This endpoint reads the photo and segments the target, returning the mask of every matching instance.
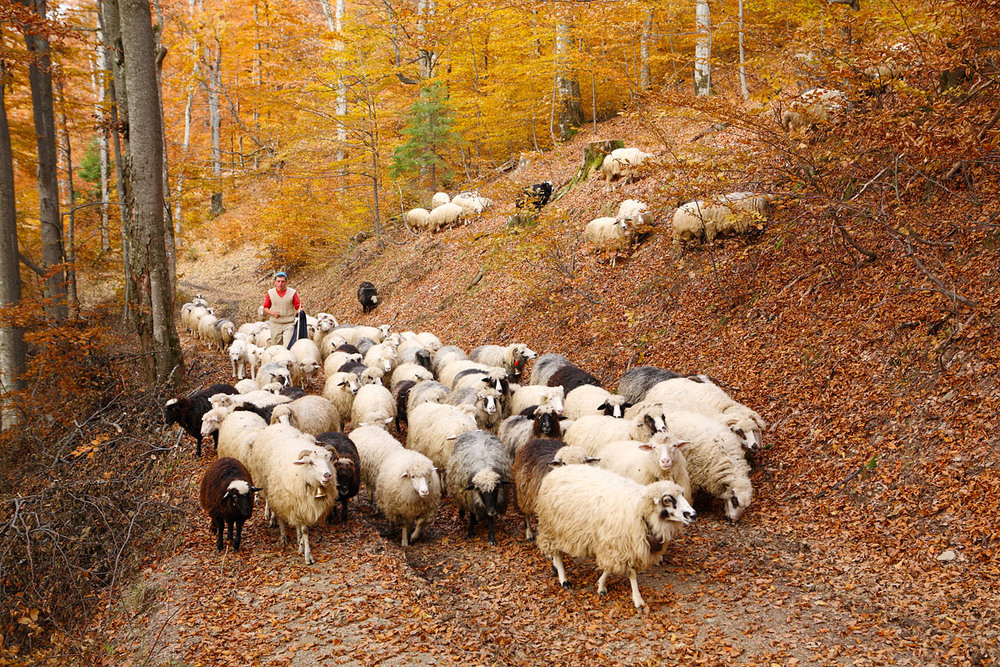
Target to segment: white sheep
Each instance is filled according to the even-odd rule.
[[[403,218],[406,224],[415,229],[422,229],[427,227],[429,212],[427,209],[418,207],[405,212]]]
[[[261,447],[266,453],[266,459],[262,468],[268,510],[278,519],[280,545],[286,543],[285,528],[290,525],[296,528],[298,549],[307,565],[315,563],[309,545],[309,529],[323,521],[335,508],[339,498],[331,452],[316,444],[314,438],[286,425],[279,424],[266,427],[253,441],[252,448]],[[255,483],[262,483],[254,475]]]
[[[347,341],[335,330],[326,334],[322,339],[320,343],[320,348],[321,356],[324,360],[338,348],[342,345],[347,344]]]
[[[256,377],[257,383],[262,386],[276,382],[280,383],[284,386],[289,386],[291,383],[291,374],[289,369],[285,365],[277,363],[262,363],[257,372]]]
[[[623,396],[615,395],[600,387],[594,385],[584,384],[574,389],[566,395],[564,404],[563,413],[567,418],[575,420],[588,415],[604,415],[623,419],[627,408],[631,406]]]
[[[450,345],[440,347],[435,353],[432,362],[432,370],[436,376],[439,375],[441,370],[455,361],[463,360],[467,361],[469,358],[465,351],[456,346]]]
[[[416,335],[416,340],[433,353],[437,353],[443,346],[441,340],[435,335],[429,332],[421,332]]]
[[[502,419],[502,397],[499,391],[492,387],[483,387],[478,390],[469,386],[452,391],[447,402],[452,405],[470,405],[476,407],[475,418],[480,429],[496,433]]]
[[[414,409],[420,405],[427,403],[443,404],[447,402],[450,392],[447,387],[435,381],[423,381],[416,384],[410,391],[407,400],[407,415],[411,414]]]
[[[319,348],[313,340],[304,338],[294,342],[289,350],[294,356],[296,360],[291,369],[292,382],[305,389],[322,366]]]
[[[475,370],[481,371],[485,373],[489,371],[492,367],[467,359],[457,359],[447,364],[439,367],[434,371],[438,381],[449,387],[454,388],[454,383],[458,375],[466,371]]]
[[[358,346],[359,342],[364,338],[370,339],[376,344],[381,343],[389,333],[390,325],[383,325],[376,327],[359,325],[357,326],[342,326],[334,329],[331,333],[341,337],[347,344]]]
[[[374,493],[377,483],[377,477],[382,463],[392,451],[403,448],[402,444],[381,427],[373,425],[363,425],[352,430],[348,437],[353,441],[359,453],[361,480],[364,484],[370,497],[374,497]]]
[[[565,393],[562,386],[549,387],[542,385],[532,384],[523,386],[515,385],[512,389],[511,406],[510,410],[512,414],[519,414],[532,406],[551,406],[557,413],[563,414]]]
[[[492,200],[482,197],[475,193],[462,193],[451,200],[451,204],[459,206],[463,212],[463,217],[473,216],[479,216],[489,208],[492,204]]]
[[[601,217],[593,220],[586,225],[584,232],[584,239],[595,246],[598,251],[605,250],[613,251],[611,258],[611,266],[614,267],[619,253],[628,250],[632,240],[632,231],[627,220],[609,217]]]
[[[390,523],[401,525],[402,531],[401,545],[405,547],[417,539],[423,526],[431,522],[440,504],[441,484],[439,476],[431,460],[418,452],[407,449],[391,451],[381,463],[377,478],[375,497],[377,507]]]
[[[409,380],[418,382],[427,381],[433,381],[434,377],[432,372],[426,368],[415,363],[402,363],[392,371],[391,379],[389,385],[394,388],[398,383]]]
[[[432,196],[431,201],[431,207],[432,209],[448,203],[450,202],[450,197],[447,193],[443,192],[437,192]]]
[[[328,377],[340,371],[340,368],[346,363],[350,362],[361,363],[363,358],[362,354],[343,351],[334,351],[328,355],[324,361],[324,375]]]
[[[545,438],[536,438],[529,441],[517,451],[512,468],[516,491],[516,500],[525,522],[525,539],[531,540],[534,536],[529,519],[534,516],[538,489],[544,476],[554,468],[564,465],[584,464],[598,461],[594,457],[590,457],[579,447],[565,445],[561,441]]]
[[[397,408],[395,399],[390,391],[380,384],[367,384],[360,387],[355,397],[352,405],[351,420],[354,425],[380,425],[387,430],[397,414]]]
[[[465,432],[457,438],[449,458],[446,477],[448,490],[459,509],[460,517],[467,512],[469,519],[468,537],[472,538],[477,521],[486,520],[488,527],[488,540],[491,545],[496,545],[494,525],[495,517],[505,513],[511,493],[507,487],[511,484],[512,472],[512,460],[503,443],[493,434],[483,431]]]
[[[340,432],[342,427],[342,420],[336,408],[326,399],[320,396],[308,395],[296,399],[286,404],[275,406],[272,412],[271,424],[282,422],[297,428],[303,432],[315,436],[328,431]]]
[[[688,443],[679,439],[671,432],[653,434],[648,442],[639,442],[632,440],[610,441],[592,450],[588,454],[599,459],[599,466],[644,485],[663,480],[673,481],[681,487],[688,502],[693,502],[692,489],[684,451]]]
[[[232,395],[220,394],[216,394],[209,399],[212,407],[223,407],[232,409],[242,405],[251,404],[260,407],[266,407],[292,401],[289,397],[283,396],[264,389],[260,389],[243,394],[236,394]]]
[[[467,405],[457,406],[432,403],[423,403],[408,412],[408,424],[407,447],[423,454],[429,458],[439,470],[446,468],[453,445],[458,436],[465,432],[477,430],[478,426],[475,420],[475,407]]]
[[[242,380],[244,377],[246,363],[247,341],[236,339],[230,345],[228,351],[228,355],[232,363],[233,377]]]
[[[747,406],[736,401],[723,390],[713,383],[705,381],[700,382],[686,378],[675,378],[657,383],[647,392],[644,403],[679,403],[710,416],[715,416],[739,437],[748,451],[757,451],[763,446],[762,433],[767,423],[758,413]]]
[[[646,153],[637,148],[617,148],[605,157],[599,170],[600,177],[610,182],[620,177],[627,183],[637,179],[639,175],[639,168],[654,155]]]
[[[213,327],[212,338],[212,344],[220,350],[224,350],[234,340],[235,332],[235,325],[230,319],[220,318],[215,323]]]
[[[396,348],[390,344],[384,342],[371,347],[365,354],[363,363],[369,367],[377,367],[383,369],[386,374],[390,373],[396,364],[398,357]]]
[[[631,418],[621,419],[605,416],[583,416],[565,429],[564,436],[565,443],[579,446],[592,455],[600,446],[607,442],[623,440],[634,440],[640,442],[648,442],[653,435],[668,430],[662,407],[650,406],[646,412]]]
[[[214,326],[218,319],[215,315],[207,313],[199,318],[196,332],[199,339],[206,343],[212,345],[215,341],[215,331]]]
[[[464,210],[461,206],[451,203],[447,203],[436,207],[430,213],[428,217],[427,225],[431,232],[435,232],[444,227],[457,225],[461,220],[464,214]]]
[[[336,409],[342,420],[346,421],[350,417],[354,399],[360,387],[359,378],[355,373],[338,372],[327,377],[322,394],[323,398],[327,399]]]
[[[256,437],[267,425],[264,419],[255,413],[241,410],[230,413],[221,423],[219,427],[219,439],[217,454],[219,458],[230,457],[237,459],[249,468],[251,444]]]
[[[772,196],[745,192],[739,192],[718,196],[718,203],[701,200],[688,202],[679,207],[675,212],[672,221],[672,232],[674,248],[679,249],[685,243],[702,239],[709,243],[713,242],[716,237],[735,234],[743,234],[749,231],[753,225],[765,219]]]
[[[247,378],[238,381],[234,386],[238,393],[243,394],[258,390],[262,387],[254,380]]]
[[[654,222],[654,218],[648,207],[645,203],[631,199],[625,199],[619,206],[616,218],[627,221],[634,227],[643,227],[652,225]]]
[[[523,343],[515,343],[506,346],[492,345],[485,345],[474,348],[469,354],[469,360],[488,366],[505,368],[509,376],[516,380],[523,374],[527,361],[537,358],[537,354]]]
[[[606,470],[577,465],[556,468],[544,477],[539,488],[535,510],[538,517],[537,546],[544,555],[551,558],[562,587],[570,587],[563,561],[564,554],[576,558],[593,557],[602,573],[596,588],[601,595],[607,594],[607,579],[610,574],[624,574],[629,577],[634,605],[637,609],[646,605],[638,589],[637,574],[659,561],[667,544],[695,519],[695,512],[684,497],[682,489],[673,482],[663,481],[644,486]]]

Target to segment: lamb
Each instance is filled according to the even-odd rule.
[[[632,231],[627,220],[609,217],[599,217],[588,223],[585,228],[584,235],[585,240],[595,245],[598,250],[610,250],[615,251],[611,258],[611,266],[615,267],[618,253],[627,250],[631,243],[632,237]]]
[[[431,203],[432,209],[448,203],[450,202],[450,198],[448,194],[444,192],[438,192],[432,196]]]
[[[388,430],[389,425],[396,417],[396,402],[390,391],[380,384],[369,384],[360,386],[352,405],[351,420],[354,425],[381,425]]]
[[[382,463],[393,451],[404,448],[402,444],[381,427],[373,425],[366,425],[355,428],[348,436],[356,447],[359,457],[359,472],[361,481],[365,486],[370,497],[374,497],[378,476]]]
[[[516,457],[518,451],[532,439],[550,439],[561,440],[563,435],[562,428],[557,411],[551,406],[538,406],[531,418],[521,415],[514,415],[504,420],[500,425],[498,435],[512,457]]]
[[[549,387],[532,384],[523,386],[517,386],[511,398],[511,414],[520,414],[525,410],[533,406],[550,406],[559,414],[563,413],[565,392],[562,386]]]
[[[476,408],[475,419],[480,429],[495,433],[502,418],[502,397],[499,391],[492,387],[484,387],[478,390],[468,387],[453,391],[447,400],[450,405],[472,405]]]
[[[566,395],[581,386],[586,385],[602,386],[599,379],[575,365],[571,364],[562,366],[555,371],[549,378],[547,382],[548,386],[562,386]]]
[[[515,202],[516,209],[532,208],[536,213],[548,203],[551,198],[553,191],[553,185],[552,181],[546,181],[523,188],[517,196]]]
[[[261,447],[266,455],[263,466],[268,508],[278,520],[280,545],[286,542],[285,528],[289,525],[296,527],[298,548],[307,565],[315,563],[309,544],[309,529],[327,517],[339,498],[335,491],[337,482],[330,452],[316,444],[312,436],[306,435],[289,426],[279,424],[266,427],[253,442],[253,448]]]
[[[540,356],[532,367],[529,383],[532,385],[547,385],[548,380],[555,371],[562,366],[573,365],[571,361],[563,355],[556,353],[545,353]]]
[[[271,423],[287,423],[303,432],[316,436],[320,433],[331,431],[340,431],[342,426],[341,417],[336,408],[326,399],[320,396],[306,395],[287,403],[275,406],[272,411]]]
[[[528,441],[518,450],[513,461],[512,471],[515,483],[517,504],[525,523],[525,539],[530,540],[534,538],[529,519],[535,516],[535,509],[538,490],[544,476],[557,466],[598,462],[596,458],[587,456],[580,447],[570,446],[559,440],[543,438],[536,438]]]
[[[646,395],[645,403],[681,403],[710,416],[716,416],[739,437],[748,451],[757,451],[762,445],[762,430],[766,427],[766,423],[758,413],[731,398],[726,392],[712,382],[700,382],[685,378],[676,378],[661,382],[651,388]]]
[[[626,401],[634,405],[643,401],[648,390],[656,384],[665,380],[682,377],[678,374],[668,369],[661,369],[651,366],[640,366],[627,371],[622,377],[619,383],[618,394],[624,397]]]
[[[217,536],[217,551],[222,552],[224,544],[224,531],[228,531],[227,539],[232,543],[234,551],[238,551],[241,543],[243,523],[251,517],[254,501],[254,493],[261,490],[253,486],[253,480],[247,469],[239,460],[227,457],[218,459],[210,464],[202,478],[200,486],[200,506],[210,516],[212,530]]]
[[[377,507],[387,520],[402,527],[402,537],[401,544],[404,548],[417,539],[423,526],[431,522],[440,504],[441,492],[441,482],[433,464],[427,457],[415,451],[401,448],[392,451],[381,461],[374,493]]]
[[[564,432],[565,443],[579,446],[589,453],[595,453],[600,446],[607,442],[622,440],[634,440],[647,443],[653,435],[667,430],[667,423],[662,406],[647,406],[646,412],[626,419],[620,419],[604,416],[585,416],[575,421]]]
[[[244,379],[244,372],[246,363],[247,342],[244,340],[233,340],[228,349],[228,354],[232,364],[233,377],[240,380]]]
[[[390,381],[390,386],[394,388],[401,382],[406,381],[433,381],[434,377],[432,372],[426,368],[415,363],[402,363],[393,370]]]
[[[338,372],[327,377],[322,394],[323,398],[327,399],[336,409],[342,420],[351,414],[354,399],[360,387],[358,376],[352,373],[344,373]]]
[[[603,388],[588,384],[584,384],[574,389],[566,394],[563,412],[567,418],[576,420],[585,415],[605,415],[617,418],[623,418],[626,408],[633,406],[622,396],[612,394]]]
[[[216,384],[183,398],[173,398],[167,401],[164,410],[164,422],[167,427],[175,423],[183,428],[185,432],[197,441],[196,455],[200,457],[202,440],[201,431],[203,416],[213,407],[210,401],[211,397],[217,394],[235,395],[238,391],[230,384]],[[214,436],[216,447],[218,443],[218,437]]]
[[[637,148],[623,148],[614,150],[605,157],[599,170],[600,177],[610,182],[620,177],[627,183],[638,179],[640,168],[646,161],[653,157],[651,153],[646,153]]]
[[[521,377],[527,361],[537,358],[537,354],[525,345],[520,343],[516,343],[504,347],[496,345],[486,345],[475,348],[469,353],[469,360],[489,366],[506,368],[509,377],[515,380]]]
[[[588,453],[600,460],[599,466],[644,485],[663,480],[673,481],[681,487],[688,502],[693,502],[692,487],[682,446],[688,445],[687,441],[680,440],[671,432],[653,434],[648,442],[637,442],[632,440],[612,441],[604,444]]]
[[[361,480],[359,454],[356,446],[348,436],[338,432],[324,432],[316,436],[317,443],[327,449],[331,454],[337,481],[338,497],[342,504],[341,522],[346,524],[348,516],[348,501],[359,493]],[[333,514],[328,515],[328,523]]]
[[[508,486],[511,482],[511,458],[502,442],[493,434],[483,431],[465,432],[457,438],[449,458],[446,477],[448,491],[459,508],[459,516],[469,515],[468,539],[473,537],[476,523],[485,519],[488,527],[488,540],[491,545],[496,545],[494,519],[505,512],[509,498]]]
[[[427,224],[431,232],[435,232],[444,227],[456,225],[459,223],[464,215],[464,211],[462,207],[458,205],[450,203],[446,203],[435,208],[429,213]]]
[[[315,342],[306,338],[295,341],[289,350],[294,356],[296,360],[290,370],[293,383],[305,389],[322,366],[320,351]]]
[[[607,579],[610,574],[627,574],[631,584],[633,603],[637,609],[646,606],[638,587],[637,574],[659,561],[667,543],[694,520],[696,513],[684,497],[682,489],[673,482],[663,481],[643,486],[607,470],[578,465],[559,467],[544,477],[539,488],[535,510],[538,517],[537,546],[544,555],[551,558],[562,587],[570,587],[563,562],[563,554],[576,558],[593,557],[602,573],[598,581],[598,594],[607,594]]]
[[[478,426],[475,420],[475,407],[466,405],[459,406],[425,403],[408,412],[408,424],[407,447],[428,457],[438,469],[442,470],[446,468],[455,440],[464,432],[477,430]]]
[[[418,229],[426,228],[429,215],[429,211],[427,209],[418,207],[405,212],[403,215],[404,222],[411,227]]]
[[[357,293],[357,298],[363,309],[363,314],[367,314],[373,311],[379,303],[379,299],[375,285],[368,281],[364,281],[359,286]]]

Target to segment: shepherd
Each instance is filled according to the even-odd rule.
[[[302,311],[300,298],[296,290],[287,286],[287,273],[280,271],[275,274],[274,281],[274,287],[268,290],[264,300],[262,312],[269,317],[268,323],[270,329],[272,344],[279,344],[285,346],[290,346],[294,339],[297,315]]]

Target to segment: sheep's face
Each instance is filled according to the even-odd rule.
[[[561,428],[559,422],[558,415],[552,410],[542,410],[536,410],[534,418],[534,432],[537,437],[544,437],[559,438],[561,435]]]
[[[334,472],[332,466],[332,456],[326,449],[313,447],[301,450],[294,464],[301,467],[300,472],[309,487],[315,487],[316,491],[314,497],[316,499],[326,498],[326,487],[334,477]]]
[[[681,493],[665,493],[658,499],[659,518],[664,521],[671,521],[689,525],[693,522],[696,516],[696,512]]]
[[[752,489],[748,486],[745,488],[729,488],[722,497],[726,505],[726,515],[728,519],[734,523],[739,520],[744,512],[749,506],[752,499]]]
[[[639,443],[638,448],[643,451],[649,452],[653,455],[661,469],[665,471],[670,470],[673,465],[677,447],[672,440],[666,440],[662,438],[658,438],[646,443]]]
[[[557,414],[562,414],[564,407],[564,388],[560,386],[561,387],[553,387],[545,400],[545,404],[551,406]]]
[[[222,503],[225,513],[230,516],[236,515],[246,519],[250,518],[254,500],[254,493],[255,489],[245,480],[234,480],[229,484],[227,489],[222,498]]]
[[[424,498],[428,497],[430,494],[430,488],[428,482],[427,477],[422,475],[412,475],[408,472],[404,472],[401,476],[401,479],[409,479],[412,485],[413,490],[419,497]]]
[[[664,414],[662,409],[653,409],[642,416],[640,424],[650,431],[651,434],[662,433],[667,431],[667,426]]]
[[[201,433],[202,436],[207,436],[218,430],[222,419],[221,411],[214,409],[204,415],[202,420]]]
[[[479,403],[486,414],[491,415],[496,414],[499,408],[498,396],[491,391],[486,392],[482,391],[478,395]]]

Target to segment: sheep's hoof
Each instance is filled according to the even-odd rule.
[[[561,586],[565,589],[569,590],[573,588],[572,587],[571,583],[567,580],[568,581],[561,582]]]
[[[601,596],[607,596],[608,593],[607,590],[599,590],[598,593]]]

